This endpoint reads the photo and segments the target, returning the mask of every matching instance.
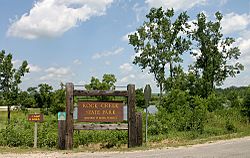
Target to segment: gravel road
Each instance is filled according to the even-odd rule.
[[[4,154],[0,154],[0,158],[58,158],[250,158],[250,137],[246,137],[242,138],[234,139],[230,140],[220,141],[212,143],[201,144],[190,146],[181,147],[175,148],[168,148],[149,150],[145,151],[123,152],[100,152],[90,153],[86,152],[80,153],[67,153],[69,154],[59,152],[47,153],[39,153],[17,154],[12,153]]]

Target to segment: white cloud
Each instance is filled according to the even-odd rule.
[[[238,46],[242,54],[241,53],[240,60],[240,64],[241,62],[244,66],[245,65],[246,68],[250,66],[249,60],[250,62],[250,38],[238,38],[236,41],[236,43]]]
[[[43,69],[39,67],[39,66],[31,64],[29,64],[28,67],[30,72],[39,72]]]
[[[123,36],[122,37],[122,41],[129,42],[129,40],[128,36],[133,34],[137,31],[132,31],[134,32],[130,32]]]
[[[229,0],[219,0],[221,6],[226,4],[228,1]]]
[[[74,27],[76,27],[79,22],[83,22],[89,19],[94,16],[100,16],[105,14],[107,8],[114,0],[38,0],[34,5],[32,9],[27,13],[23,14],[19,19],[12,23],[7,32],[8,36],[18,37],[28,39],[35,39],[41,37],[54,37],[61,36],[65,32]]]
[[[109,61],[105,61],[105,65],[111,65],[111,62]]]
[[[120,79],[120,83],[124,84],[126,84],[124,83],[129,84],[129,82],[133,83],[130,81],[134,81],[135,77],[135,75],[134,74],[130,74],[130,75],[124,77]]]
[[[201,52],[200,49],[193,49],[192,52],[197,55],[193,55],[191,56],[194,61],[196,61],[198,57],[199,58],[201,56]]]
[[[44,81],[45,80],[59,80],[59,81],[63,80],[68,77],[74,75],[71,71],[70,68],[60,67],[51,67],[45,70],[45,71],[47,74],[41,77],[40,76],[40,80]]]
[[[136,2],[132,8],[136,15],[136,19],[138,23],[145,15],[143,14],[146,12],[147,8],[143,6],[141,6],[137,3]]]
[[[94,54],[92,57],[92,59],[99,59],[99,58],[111,56],[121,54],[123,52],[124,48],[118,48],[113,51],[103,52]]]
[[[187,10],[191,8],[199,5],[203,5],[205,4],[207,0],[146,0],[145,2],[150,8],[153,7],[161,7],[161,6],[165,9],[169,8],[173,8],[177,11],[178,10]]]
[[[50,73],[52,73],[58,75],[65,75],[69,73],[70,69],[68,68],[61,67],[57,68],[53,67],[51,67],[47,69],[46,68],[45,72]]]
[[[29,71],[32,72],[39,72],[43,69],[38,66],[39,65],[28,64]],[[18,59],[14,59],[16,60],[12,60],[12,63],[15,68],[17,68],[21,65],[23,61],[22,61]]]
[[[23,62],[21,60],[17,59],[13,60],[12,59],[12,63],[14,67],[20,66],[19,65]]]
[[[136,88],[144,88],[146,84],[150,84],[153,91],[154,92],[159,92],[159,88],[156,85],[155,79],[153,74],[149,74],[147,70],[143,71],[143,73],[140,69],[136,69],[131,72],[130,73],[118,78],[117,83],[117,85],[122,85],[135,84],[136,86]]]
[[[76,59],[72,62],[77,65],[81,65],[82,63],[83,62],[78,59]]]
[[[223,18],[221,23],[222,27],[222,32],[225,34],[233,33],[234,32],[241,31],[245,30],[250,23],[250,15],[245,13],[240,15],[236,13],[232,12],[233,13],[226,14]]]
[[[122,73],[128,73],[132,71],[133,69],[132,65],[128,63],[123,63],[125,64],[120,65],[120,67],[119,67]]]

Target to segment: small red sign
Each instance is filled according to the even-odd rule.
[[[28,121],[33,122],[43,122],[43,114],[29,114],[28,117]]]

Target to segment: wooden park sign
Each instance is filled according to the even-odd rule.
[[[78,102],[78,121],[81,122],[122,122],[123,120],[123,102],[97,102],[91,101],[93,102]]]
[[[65,131],[64,128],[59,127],[59,136],[64,137],[58,140],[62,140],[59,144],[59,148],[68,150],[73,148],[73,134],[74,130],[128,130],[128,147],[142,146],[142,117],[141,113],[136,113],[135,106],[135,85],[131,84],[127,86],[127,90],[122,91],[110,90],[90,90],[92,91],[84,90],[74,90],[74,85],[71,83],[66,83],[66,114]],[[123,102],[114,102],[110,101],[106,102],[98,102],[94,101],[78,102],[78,122],[93,122],[93,124],[74,124],[73,116],[74,110],[74,96],[118,96],[127,98],[127,123],[121,123],[123,120]],[[114,124],[97,124],[97,122],[111,122]]]
[[[28,117],[28,121],[33,122],[43,122],[43,114],[29,114]]]

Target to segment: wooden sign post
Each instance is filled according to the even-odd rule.
[[[145,129],[146,127],[145,132],[145,142],[147,142],[147,134],[148,120],[148,110],[149,102],[151,99],[151,95],[152,91],[151,93],[151,88],[149,84],[147,84],[144,89],[144,96],[145,104],[144,108],[146,109],[146,122]]]
[[[43,122],[43,114],[29,114],[28,117],[28,121],[33,122],[35,122],[34,131],[34,148],[37,148],[37,133],[38,129],[37,122]]]
[[[58,112],[58,147],[59,149],[64,150],[65,148],[65,134],[66,118],[66,112]]]

